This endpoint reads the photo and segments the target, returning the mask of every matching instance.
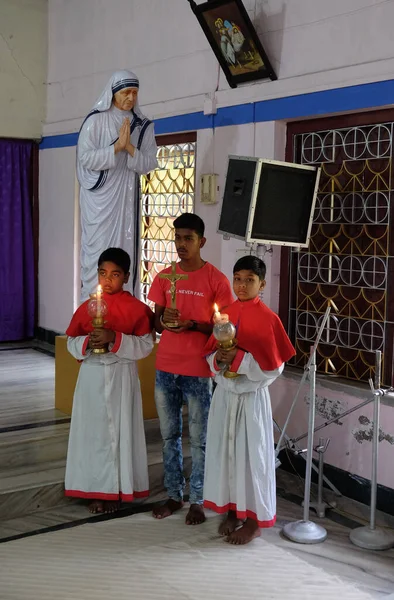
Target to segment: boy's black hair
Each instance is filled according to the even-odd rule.
[[[98,267],[100,268],[101,264],[105,262],[112,262],[123,270],[124,274],[128,274],[130,270],[131,259],[127,252],[120,248],[109,248],[103,251],[98,260]]]
[[[195,231],[200,238],[204,237],[205,225],[202,219],[197,215],[193,213],[184,213],[175,219],[173,225],[175,229],[189,229]]]
[[[258,276],[261,281],[265,280],[266,270],[266,265],[263,260],[262,260],[256,256],[250,255],[242,257],[235,263],[233,270],[233,274],[242,270],[249,270]]]

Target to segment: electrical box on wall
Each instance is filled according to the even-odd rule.
[[[205,174],[201,176],[201,203],[206,204],[214,204],[218,201],[217,198],[219,187],[217,184],[217,174]]]

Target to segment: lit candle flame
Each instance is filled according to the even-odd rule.
[[[213,320],[215,324],[223,323],[224,322],[228,322],[229,318],[227,314],[221,314],[219,310],[218,306],[215,302],[214,307],[214,313]]]
[[[214,323],[218,323],[221,319],[221,315],[219,311],[218,305],[215,302],[214,307],[214,315],[213,317]]]

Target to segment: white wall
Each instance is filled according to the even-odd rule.
[[[39,326],[53,331],[64,332],[68,325],[74,310],[75,271],[74,266],[74,249],[77,242],[75,232],[75,155],[77,150],[73,147],[40,152],[40,183],[39,187],[40,209],[39,254]]]
[[[40,199],[39,326],[59,332],[65,331],[74,308],[75,286],[79,278],[74,258],[78,239],[78,214],[75,210],[75,147],[42,150],[40,154]],[[252,156],[258,153],[267,158],[284,159],[285,125],[280,123],[265,122],[261,123],[202,130],[197,132],[196,190],[195,201],[195,212],[202,217],[206,225],[207,243],[204,250],[204,257],[218,267],[231,279],[233,266],[236,260],[236,249],[245,247],[243,242],[235,240],[226,241],[216,233],[219,217],[220,202],[214,205],[203,205],[200,201],[200,174],[215,172],[219,174],[219,200],[223,192],[228,154]],[[267,264],[267,287],[265,293],[265,302],[276,311],[278,306],[279,282],[279,260],[280,252],[278,247],[273,256],[267,254],[265,259]]]
[[[357,475],[367,479],[371,479],[372,449],[371,445],[373,414],[373,404],[369,404],[316,433],[314,437],[314,446],[318,445],[319,437],[330,440],[324,459],[327,463],[354,474],[354,485],[357,486]],[[316,426],[321,425],[342,412],[349,410],[371,397],[369,392],[358,387],[351,390],[350,381],[347,391],[334,383],[319,383],[316,390],[317,405]],[[380,417],[380,434],[378,476],[378,483],[394,489],[394,472],[392,465],[394,438],[394,406],[382,405]],[[299,380],[287,376],[278,378],[270,388],[270,392],[274,417],[280,426],[284,424],[291,404],[298,389]],[[290,420],[287,434],[294,439],[308,431],[309,393],[308,382],[301,391],[298,402]],[[306,437],[298,443],[300,449],[306,448]]]
[[[284,123],[276,122],[265,122],[254,124],[219,128],[215,130],[202,130],[197,133],[197,175],[214,172],[219,174],[219,195],[223,193],[228,154],[264,157],[270,159],[284,160],[286,127]],[[344,418],[315,435],[315,445],[319,444],[319,436],[331,439],[325,458],[326,463],[330,464],[356,475],[369,479],[371,474],[371,424],[365,420],[372,421],[372,404]],[[197,182],[195,211],[205,220],[207,241],[204,256],[224,272],[231,280],[232,268],[236,259],[236,250],[246,247],[241,241],[234,240],[226,241],[216,234],[220,204],[207,206],[199,202],[199,176]],[[316,424],[320,425],[334,415],[334,410],[342,412],[350,409],[369,397],[368,393],[358,389],[359,395],[334,388],[323,381],[319,381],[316,390],[318,405]],[[394,441],[394,412],[392,407],[383,406],[381,412],[381,426],[383,438],[380,445],[380,454],[378,483],[394,488],[394,474],[391,463]],[[271,396],[274,416],[280,426],[284,424],[291,403],[298,389],[298,378],[281,378],[275,382],[271,389]],[[274,253],[265,255],[264,259],[267,266],[267,284],[264,294],[264,302],[275,311],[278,311],[280,266],[280,247],[273,247]],[[301,435],[307,431],[307,425],[309,392],[307,384],[301,394],[287,432],[290,437]],[[305,438],[300,444],[300,448],[305,447]]]
[[[186,0],[64,0],[49,0],[49,39],[48,108],[44,133],[48,135],[76,132],[112,71],[121,68],[130,68],[138,74],[141,83],[140,102],[149,117],[156,118],[203,110],[204,98],[215,91],[219,107],[394,78],[394,2],[373,0],[244,0],[279,77],[278,81],[257,83],[230,90],[210,48]],[[74,189],[75,179],[75,148],[45,149],[40,154],[40,326],[63,332],[73,311],[73,289],[77,274],[74,269],[75,233]],[[230,276],[240,242],[223,240],[216,233],[219,205],[205,206],[199,202],[199,178],[202,173],[216,172],[219,176],[220,194],[223,193],[227,157],[230,153],[284,159],[285,123],[266,122],[201,130],[197,134],[197,178],[196,211],[205,220],[208,242],[203,255]],[[359,412],[345,419],[343,426],[333,425],[325,434],[334,438],[326,458],[330,463],[369,478],[371,446],[368,441],[361,442]],[[394,413],[386,406],[382,411],[387,438],[382,443],[379,482],[394,487],[390,455],[394,441]],[[273,387],[273,407],[279,422],[283,422],[296,388],[295,382],[282,378]],[[273,255],[266,255],[268,269],[265,302],[275,310],[278,306],[279,254],[277,248]],[[317,396],[339,404],[344,409],[355,405],[358,397],[333,391],[326,383],[318,385]],[[289,434],[300,434],[306,429],[307,407],[302,397]],[[369,418],[370,410],[366,409],[361,414]]]
[[[286,128],[284,123],[264,122],[252,124],[224,127],[213,130],[209,129],[198,131],[197,136],[196,193],[195,212],[202,217],[206,225],[206,233],[207,241],[204,254],[208,259],[225,273],[231,281],[232,275],[232,269],[237,258],[236,250],[245,248],[245,244],[241,241],[235,240],[225,240],[216,233],[219,220],[220,200],[224,190],[226,169],[229,154],[245,156],[259,156],[269,159],[284,160],[285,154],[285,140]],[[273,247],[273,253],[267,253],[264,258],[267,266],[267,284],[264,294],[264,299],[267,305],[274,310],[278,311],[279,286],[280,247]],[[200,201],[200,176],[205,173],[218,173],[219,192],[218,196],[219,202],[215,205],[203,205]]]
[[[49,40],[48,109],[45,134],[76,131],[109,76],[118,68],[130,68],[137,73],[141,82],[140,102],[152,118],[203,110],[204,97],[217,89],[218,106],[224,106],[392,78],[394,70],[394,32],[392,25],[394,18],[394,3],[382,0],[248,0],[244,2],[278,74],[278,81],[258,83],[230,90],[202,31],[186,0],[117,0],[49,0]]]
[[[149,116],[156,118],[202,110],[206,96],[217,88],[218,107],[389,78],[394,71],[393,30],[394,4],[375,0],[301,0],[243,0],[280,78],[230,90],[199,25],[186,0],[88,0],[49,0],[49,48],[47,114],[44,135],[76,132],[112,72],[120,68],[132,68],[141,80],[140,103]],[[228,153],[284,158],[284,123],[258,123],[198,131],[197,188],[201,172],[218,172],[222,193]],[[41,207],[47,206],[60,218],[69,201],[69,189],[74,185],[75,167],[72,161],[65,165],[59,158],[62,153],[55,148],[41,151]],[[197,200],[196,209],[207,222],[208,242],[205,255],[229,274],[235,258],[235,249],[243,245],[233,241],[224,242],[216,236],[217,208],[201,206]],[[276,249],[274,255],[266,255],[269,284],[266,291],[266,302],[277,309],[279,270],[279,253]],[[44,278],[46,254],[52,251],[47,245],[53,236],[41,218],[40,231],[41,244],[40,271]],[[40,325],[48,328],[48,304],[53,304],[46,285],[40,278],[41,303],[40,308]],[[50,319],[53,329],[63,330],[65,317],[58,310],[56,319]],[[66,238],[67,256],[72,257],[73,238]],[[47,163],[51,164],[51,180],[44,180]],[[64,220],[64,226],[70,231],[74,224]],[[58,186],[58,177],[67,187]]]
[[[1,0],[0,5],[0,137],[27,138],[41,138],[43,122],[45,117],[48,37],[48,0]]]

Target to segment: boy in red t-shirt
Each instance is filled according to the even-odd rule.
[[[155,398],[163,441],[164,482],[169,497],[165,504],[153,510],[153,516],[160,519],[169,516],[183,506],[183,495],[185,484],[183,472],[182,437],[182,405],[188,404],[189,431],[192,461],[192,471],[190,481],[190,508],[186,517],[186,524],[199,524],[205,521],[203,506],[203,488],[207,421],[212,394],[212,381],[209,367],[204,357],[204,347],[212,331],[212,318],[215,302],[220,309],[232,303],[233,297],[229,281],[219,270],[201,258],[200,252],[206,241],[204,234],[205,226],[201,218],[191,213],[184,213],[174,221],[176,250],[180,259],[176,266],[176,274],[187,275],[187,279],[178,280],[176,284],[176,309],[171,309],[170,281],[156,276],[148,296],[155,304],[155,329],[162,334],[157,352]],[[172,328],[167,325],[177,322],[178,328]],[[164,269],[163,274],[169,273],[172,268]]]

